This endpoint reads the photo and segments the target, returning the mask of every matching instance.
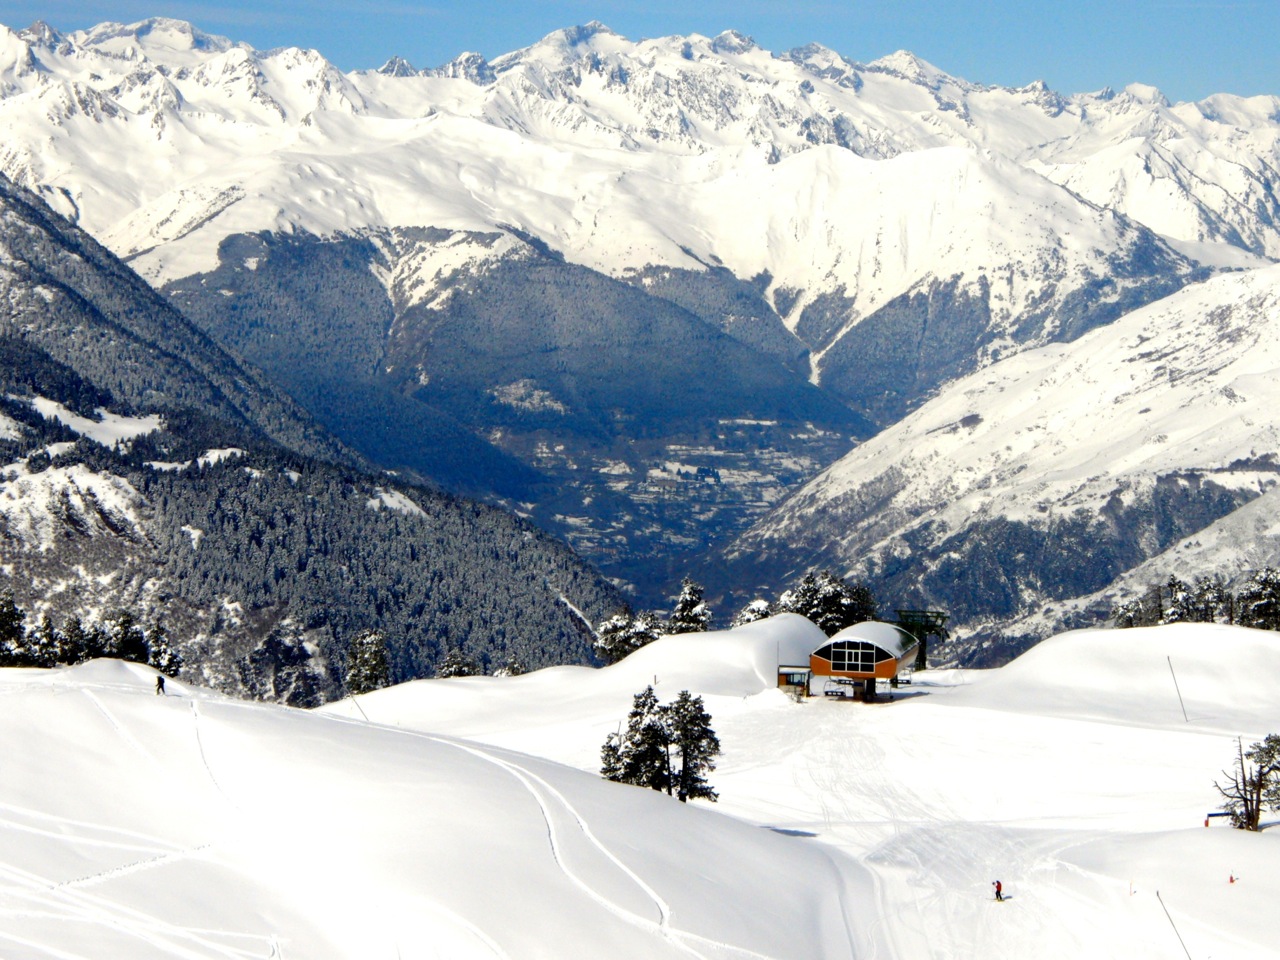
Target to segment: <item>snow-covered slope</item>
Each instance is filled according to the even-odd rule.
[[[997,958],[1162,957],[1179,953],[1179,932],[1193,956],[1279,957],[1266,905],[1280,880],[1274,828],[1250,837],[1203,820],[1221,801],[1212,785],[1232,758],[1237,734],[1248,744],[1280,726],[1273,690],[1280,679],[1280,648],[1274,634],[1224,627],[1184,625],[1122,632],[1084,631],[1055,637],[1002,669],[918,673],[889,703],[863,705],[818,699],[796,705],[768,684],[773,666],[824,642],[817,628],[788,615],[729,632],[665,638],[600,671],[544,671],[523,677],[419,681],[324,709],[410,729],[454,734],[595,770],[601,744],[625,717],[632,694],[651,682],[665,701],[684,688],[703,695],[725,751],[711,780],[721,794],[717,809],[808,844],[827,847],[874,873],[874,894],[854,911],[877,927],[879,957],[978,956]],[[994,879],[1002,879],[1008,903],[990,903]]]
[[[0,806],[5,896],[0,952],[12,958],[91,956],[98,958],[219,957],[608,957],[805,958],[864,956],[874,936],[872,920],[854,909],[872,891],[867,873],[819,848],[732,819],[525,756],[452,738],[224,699],[173,681],[156,697],[153,671],[113,660],[56,671],[0,670],[0,725],[7,743]]]
[[[1012,357],[956,382],[932,402],[860,447],[811,482],[737,543],[731,553],[746,568],[770,556],[782,565],[828,564],[859,573],[886,574],[918,600],[951,609],[971,629],[985,619],[1033,612],[1044,601],[1093,594],[1130,568],[1185,542],[1276,484],[1280,435],[1275,419],[1280,311],[1280,268],[1214,278],[1134,313],[1071,344],[1051,346]],[[1197,573],[1240,574],[1277,559],[1257,536],[1245,536],[1215,552],[1214,566]],[[1276,527],[1274,496],[1251,505],[1254,534]]]
[[[890,702],[866,705],[820,699],[797,704],[769,686],[775,660],[799,657],[825,639],[809,622],[789,614],[730,632],[665,638],[605,670],[551,669],[520,677],[419,681],[311,712],[231,701],[176,682],[157,698],[150,669],[105,660],[57,671],[0,670],[0,728],[8,745],[0,801],[6,894],[0,951],[8,957],[480,957],[918,958],[923,956],[1167,958],[1184,946],[1192,955],[1276,960],[1270,905],[1280,878],[1274,827],[1251,836],[1203,820],[1220,802],[1213,787],[1241,735],[1247,744],[1280,725],[1273,692],[1280,679],[1280,650],[1272,633],[1195,625],[1060,635],[1001,670],[921,673]],[[599,746],[630,708],[630,695],[654,680],[664,701],[686,688],[704,697],[725,750],[711,779],[722,797],[715,807],[598,779]],[[1002,880],[1007,903],[991,903],[991,882]]]

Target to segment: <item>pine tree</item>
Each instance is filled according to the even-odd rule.
[[[438,664],[436,668],[436,678],[465,677],[479,675],[481,671],[477,663],[456,647],[448,651]]]
[[[116,656],[113,635],[101,624],[95,624],[85,630],[84,634],[86,655],[85,660]]]
[[[681,692],[667,710],[667,720],[671,741],[680,756],[680,768],[676,775],[676,794],[683,803],[693,799],[717,800],[718,794],[707,782],[706,774],[715,769],[714,758],[720,754],[720,743],[710,724],[711,720],[701,697],[694,697],[686,690]]]
[[[622,774],[623,770],[621,751],[622,739],[620,733],[615,732],[608,735],[601,751],[602,764],[601,769],[601,774],[604,779],[615,782],[623,782]]]
[[[259,644],[236,664],[242,685],[255,699],[273,701],[296,707],[311,708],[324,702],[327,685],[328,665],[316,644],[309,642],[300,624],[292,618],[285,618]]]
[[[828,570],[817,575],[809,574],[793,589],[783,594],[778,603],[778,611],[797,613],[809,619],[830,636],[853,624],[875,619],[877,610],[873,593],[862,583],[851,585]]]
[[[145,633],[132,613],[126,609],[116,613],[111,634],[112,649],[115,656],[123,660],[144,664],[150,662],[150,651]]]
[[[521,660],[515,657],[511,657],[500,667],[493,672],[493,676],[506,678],[520,676],[527,672],[525,667]]]
[[[704,599],[704,588],[689,577],[682,579],[682,588],[667,625],[667,632],[674,635],[695,632],[704,632],[710,629],[711,613]]]
[[[390,686],[390,676],[385,637],[380,631],[371,629],[362,632],[354,638],[348,652],[345,682],[349,694],[358,695]]]
[[[595,653],[604,663],[609,664],[618,662],[631,652],[630,641],[631,630],[634,618],[629,611],[623,610],[614,614],[599,624],[596,629],[596,636],[593,646]]]
[[[602,773],[613,780],[669,793],[674,792],[670,756],[671,745],[665,710],[660,705],[651,685],[634,696],[632,710],[628,716],[626,732],[619,738],[614,734],[615,741],[607,740],[602,752],[604,762]]]
[[[818,614],[818,592],[816,579],[813,574],[805,574],[800,583],[780,596],[777,605],[778,612],[784,612],[795,613],[813,620]]]
[[[659,617],[651,612],[644,612],[634,617],[624,609],[604,621],[597,627],[594,648],[597,655],[607,664],[616,663],[634,651],[658,638],[663,633],[663,626]]]
[[[23,665],[19,661],[25,657],[26,645],[25,613],[16,603],[12,591],[7,590],[0,594],[0,665],[14,666]]]
[[[751,601],[731,620],[731,627],[735,628],[773,616],[774,612],[773,607],[767,600],[757,598]]]
[[[1224,799],[1223,809],[1231,816],[1232,825],[1239,829],[1259,831],[1261,814],[1264,808],[1280,809],[1280,735],[1270,733],[1263,740],[1252,744],[1248,751],[1244,751],[1241,740],[1237,740],[1237,758],[1232,770],[1223,772],[1225,783],[1214,782],[1214,786]]]
[[[1193,621],[1209,623],[1214,622],[1220,617],[1224,617],[1230,622],[1234,622],[1234,612],[1235,600],[1222,577],[1200,576],[1196,581],[1193,591]]]
[[[707,782],[706,774],[715,769],[714,757],[719,755],[720,747],[701,697],[694,697],[686,689],[668,706],[661,706],[651,685],[634,697],[625,732],[609,734],[601,750],[601,775],[609,780],[645,787],[675,795],[683,802],[693,799],[717,800],[718,794]],[[673,752],[678,761],[678,767],[673,764]]]
[[[44,667],[52,667],[59,663],[59,656],[61,648],[61,639],[55,627],[51,616],[47,612],[42,616],[40,624],[37,628],[29,637],[28,647],[33,666]]]
[[[1163,595],[1166,602],[1160,623],[1165,624],[1181,622],[1194,622],[1197,613],[1194,595],[1190,586],[1172,574],[1163,586]]]
[[[1162,622],[1165,610],[1165,591],[1163,585],[1157,584],[1149,589],[1140,597],[1125,601],[1113,607],[1110,617],[1116,627],[1121,628],[1143,627],[1156,625]]]
[[[60,646],[57,659],[59,663],[74,664],[83,662],[89,658],[89,641],[81,621],[76,615],[70,615],[65,619],[60,638]]]
[[[665,626],[660,616],[652,611],[644,611],[637,616],[632,624],[629,642],[633,651],[638,649],[660,638],[665,633]]]
[[[876,619],[876,602],[869,588],[860,583],[852,585],[828,571],[824,571],[816,577],[817,595],[817,617],[814,621],[829,637],[852,624]]]
[[[1261,629],[1280,630],[1280,573],[1273,568],[1267,567],[1255,573],[1245,584],[1240,591],[1237,598],[1237,617],[1236,622],[1242,625]]]
[[[172,643],[163,627],[159,624],[154,624],[147,633],[147,642],[149,649],[149,664],[160,673],[170,677],[177,677],[180,673],[183,662],[182,658]]]

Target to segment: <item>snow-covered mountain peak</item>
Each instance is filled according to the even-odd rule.
[[[238,45],[228,38],[205,33],[186,21],[167,18],[151,18],[130,24],[110,22],[70,34],[67,39],[76,47],[108,56],[129,60],[148,59],[172,68],[194,65],[211,55],[223,52]]]
[[[496,78],[495,72],[488,60],[479,53],[469,51],[461,54],[448,63],[438,67],[421,71],[421,75],[435,77],[466,80],[478,86],[485,86],[494,82]]]
[[[387,76],[398,77],[416,76],[419,72],[406,60],[397,55],[390,58],[380,67],[375,71],[379,74]]]
[[[1138,102],[1167,108],[1171,106],[1170,102],[1156,86],[1135,82],[1127,85],[1124,89],[1124,93]]]
[[[737,262],[754,237],[723,231],[748,215],[714,183],[733,180],[755,197],[768,165],[827,146],[876,162],[951,146],[1001,160],[1190,245],[1226,244],[1280,257],[1280,123],[1274,101],[1219,98],[1201,112],[1167,108],[1132,95],[1063,97],[1039,82],[1019,89],[974,85],[902,50],[864,67],[816,43],[777,57],[737,33],[630,41],[597,22],[562,30],[491,62],[474,53],[427,71],[393,59],[382,70],[342,74],[316,52],[288,48],[264,52],[202,33],[179,20],[96,26],[49,47],[8,31],[0,41],[0,169],[21,182],[43,187],[51,201],[126,254],[158,246],[150,226],[166,224],[164,242],[195,233],[209,261],[226,231],[426,226],[475,231],[519,223],[569,258],[614,272],[688,262],[687,247],[703,262]],[[801,266],[796,247],[829,242],[801,233],[768,235],[780,259]],[[823,274],[786,272],[764,262],[780,285],[831,293]],[[263,203],[238,202],[229,217],[191,199],[234,196]],[[878,181],[916,194],[935,179],[926,169],[915,184],[877,175]],[[857,190],[854,181],[829,182],[834,207]],[[681,211],[702,206],[709,219],[691,229]],[[847,289],[887,288],[883,270]],[[91,141],[93,156],[130,156],[130,164],[101,164],[84,151]],[[808,185],[787,184],[781,194],[801,203]],[[975,266],[995,267],[985,248],[973,248]],[[873,258],[831,248],[843,261]],[[697,195],[710,192],[722,203],[712,209]],[[899,208],[899,198],[885,194],[876,200]],[[876,210],[862,209],[858,218],[882,219]]]
[[[501,56],[492,61],[495,71],[501,73],[520,63],[541,62],[550,65],[561,65],[584,58],[610,54],[633,46],[630,41],[613,31],[601,22],[594,20],[584,24],[555,30],[528,47]]]
[[[711,42],[711,48],[714,52],[724,55],[735,55],[761,49],[754,39],[731,28],[720,33]]]
[[[954,77],[927,61],[906,50],[900,50],[889,55],[875,60],[865,66],[866,71],[884,73],[900,77],[933,90],[949,85],[972,90],[974,85]]]
[[[68,44],[67,38],[61,33],[42,20],[37,20],[26,28],[14,34],[18,39],[31,46],[45,47],[51,49]],[[14,32],[7,27],[0,25],[0,36]]]

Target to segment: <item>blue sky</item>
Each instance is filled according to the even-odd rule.
[[[1041,78],[1059,92],[1072,93],[1141,82],[1157,85],[1172,100],[1196,99],[1217,92],[1280,95],[1280,0],[1061,0],[1051,3],[998,0],[897,0],[785,2],[778,0],[647,0],[522,0],[438,0],[432,4],[399,0],[212,0],[205,2],[145,0],[19,3],[0,0],[0,23],[19,29],[40,18],[65,31],[109,20],[132,21],[151,16],[173,16],[261,49],[285,45],[314,47],[343,69],[373,67],[398,54],[417,66],[435,66],[468,49],[492,57],[529,44],[555,29],[598,19],[630,39],[693,32],[712,35],[731,28],[750,35],[769,50],[781,51],[815,40],[863,62],[906,48],[950,73],[977,82],[1017,86]]]

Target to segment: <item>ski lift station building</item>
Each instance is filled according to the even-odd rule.
[[[808,666],[779,667],[779,682],[781,686],[803,689],[808,695],[823,695],[833,683],[846,688],[856,698],[874,697],[877,680],[894,680],[915,658],[919,642],[910,632],[895,624],[876,621],[866,621],[843,629],[810,653]]]

